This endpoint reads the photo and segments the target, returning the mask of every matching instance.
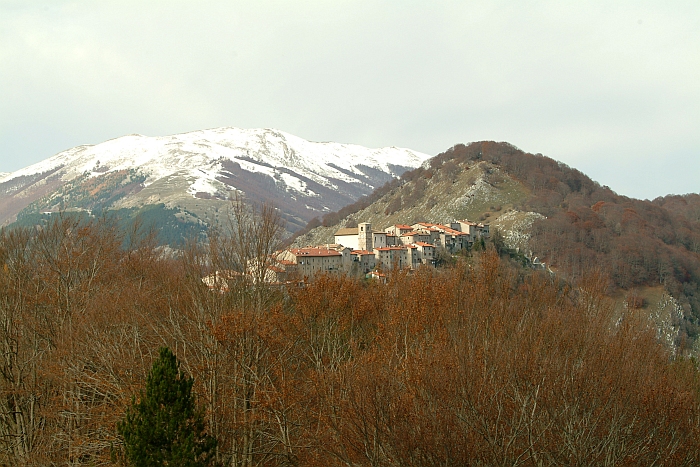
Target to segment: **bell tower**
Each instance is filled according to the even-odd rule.
[[[364,222],[366,223],[358,223],[358,249],[370,251],[373,251],[373,238],[371,226],[371,223]]]

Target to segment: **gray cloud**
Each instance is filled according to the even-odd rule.
[[[372,1],[148,2],[118,1],[0,2],[0,164],[0,171],[15,170],[72,146],[100,141],[130,133],[162,135],[218,126],[275,127],[311,140],[349,142],[371,146],[396,145],[436,154],[456,143],[487,139],[510,142],[527,151],[542,153],[578,168],[622,194],[639,197],[700,191],[700,4],[694,1],[663,4],[652,2],[518,2],[378,2]]]

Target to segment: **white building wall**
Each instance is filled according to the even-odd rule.
[[[353,250],[358,250],[359,236],[357,235],[337,235],[333,238],[336,244],[340,244]]]

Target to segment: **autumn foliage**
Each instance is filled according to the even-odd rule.
[[[575,284],[561,282],[546,273],[524,271],[488,249],[445,269],[424,268],[412,274],[395,271],[386,285],[342,276],[323,276],[302,286],[281,287],[235,279],[226,293],[210,290],[200,279],[219,263],[226,237],[207,247],[194,245],[176,257],[165,255],[148,236],[131,235],[128,240],[107,222],[80,223],[63,217],[39,230],[17,230],[0,235],[0,346],[0,465],[108,465],[122,442],[116,427],[141,389],[161,347],[168,346],[178,357],[182,370],[193,377],[197,400],[203,405],[207,433],[218,438],[217,460],[225,465],[391,466],[460,465],[697,465],[700,460],[700,386],[695,362],[672,354],[658,342],[649,321],[636,308],[618,315],[606,301],[607,278],[582,273]]]
[[[410,181],[429,172],[452,173],[456,169],[482,162],[494,164],[529,190],[529,195],[515,208],[522,211],[534,211],[547,217],[534,223],[528,248],[562,277],[575,281],[593,268],[603,272],[610,280],[610,290],[621,290],[625,296],[638,287],[663,286],[680,304],[684,313],[675,345],[690,344],[700,339],[700,209],[700,196],[696,194],[671,195],[651,201],[634,199],[619,195],[606,186],[601,186],[579,171],[541,154],[529,154],[507,143],[485,141],[464,145],[457,145],[431,159],[430,169],[421,168],[403,175],[403,181]]]

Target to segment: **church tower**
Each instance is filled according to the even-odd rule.
[[[373,251],[373,236],[371,227],[371,223],[364,222],[358,224],[358,249],[362,250]]]

